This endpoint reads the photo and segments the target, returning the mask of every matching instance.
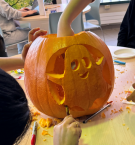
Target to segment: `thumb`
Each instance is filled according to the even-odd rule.
[[[134,103],[135,101],[135,89],[126,99],[127,101],[131,101],[131,99]]]
[[[30,46],[31,46],[32,42],[31,40],[28,44],[24,45],[24,47],[22,53],[22,58],[24,62],[26,57],[26,56]]]
[[[127,101],[131,101],[132,100],[132,96],[131,95],[126,98]]]

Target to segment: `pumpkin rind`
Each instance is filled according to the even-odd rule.
[[[32,102],[38,110],[50,116],[60,118],[64,118],[66,115],[66,110],[64,106],[65,105],[69,106],[71,114],[75,117],[92,114],[98,111],[107,101],[112,92],[114,84],[114,68],[112,58],[109,50],[105,43],[97,36],[95,34],[88,32],[81,32],[73,36],[61,37],[57,38],[57,34],[52,34],[45,36],[40,36],[34,41],[29,49],[25,62],[25,85],[26,91]],[[80,66],[74,70],[72,70],[71,65],[72,61]],[[84,65],[87,67],[85,69]]]

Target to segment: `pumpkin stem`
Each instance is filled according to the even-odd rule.
[[[71,24],[73,21],[86,6],[94,0],[70,0],[70,1],[67,6],[60,18],[59,22],[58,23],[57,37],[72,36],[74,35],[74,32],[71,27]]]

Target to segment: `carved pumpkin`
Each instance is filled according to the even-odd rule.
[[[64,118],[66,115],[66,110],[64,106],[66,105],[68,106],[73,117],[79,117],[85,115],[93,114],[103,107],[103,106],[107,101],[113,89],[114,83],[114,70],[112,58],[109,50],[105,43],[97,36],[95,34],[88,32],[81,32],[73,36],[61,37],[57,38],[57,34],[52,34],[45,36],[41,36],[36,39],[32,44],[28,52],[25,62],[25,85],[26,91],[32,102],[38,110],[50,116],[60,118]]]

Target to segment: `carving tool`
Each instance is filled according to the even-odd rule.
[[[111,105],[110,103],[108,104],[101,109],[97,112],[92,115],[87,119],[83,121],[83,123],[87,123],[87,121],[88,121],[94,117],[101,112],[108,107],[112,106]]]
[[[37,128],[37,122],[35,121],[34,123],[32,135],[31,141],[31,145],[35,145],[36,141]]]
[[[66,112],[67,116],[70,115],[69,108],[68,106],[64,106],[66,107]]]

